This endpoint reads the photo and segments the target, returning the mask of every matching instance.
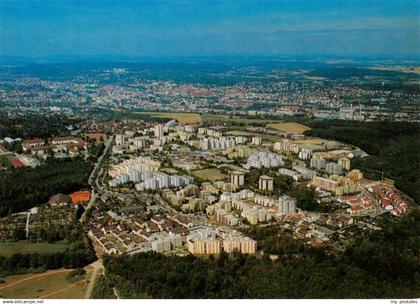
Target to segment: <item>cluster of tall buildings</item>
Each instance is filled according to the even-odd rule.
[[[199,128],[198,129],[198,134],[201,135],[205,135],[215,137],[222,137],[223,135],[224,134],[220,131],[214,129],[201,127]]]
[[[291,177],[294,181],[298,181],[301,177],[301,176],[302,175],[297,172],[289,169],[284,168],[280,168],[278,172],[283,175]]]
[[[232,202],[232,207],[237,210],[241,211],[241,217],[246,219],[251,225],[256,225],[256,224],[265,222],[270,221],[272,217],[271,213],[267,211],[267,209],[262,206],[258,205],[252,205],[246,202],[242,201],[235,200],[233,201]]]
[[[243,158],[248,157],[254,153],[255,151],[255,149],[245,145],[238,145],[240,146],[235,146],[235,147],[228,150],[228,157],[232,159],[233,158]]]
[[[193,182],[193,178],[189,176],[169,175],[162,172],[149,172],[143,175],[147,176],[143,181],[135,185],[136,190],[140,191],[149,190],[163,189],[173,187],[178,187],[191,184]]]
[[[296,199],[290,197],[286,195],[283,195],[279,197],[278,213],[285,214],[296,213],[297,211],[297,204]]]
[[[279,142],[274,143],[273,148],[274,151],[281,152],[288,152],[299,153],[300,147],[291,140],[287,139],[284,140]]]
[[[149,157],[143,157],[139,157],[133,158],[126,160],[119,164],[112,166],[108,171],[108,175],[113,178],[108,182],[110,187],[115,187],[130,181],[134,182],[138,182],[147,178],[149,173],[158,171],[161,165],[160,162]]]
[[[254,225],[263,222],[271,221],[272,215],[270,209],[277,204],[276,199],[268,196],[264,196],[257,194],[250,190],[242,190],[236,193],[224,192],[221,196],[219,202],[212,205],[207,206],[206,210],[207,216],[214,216],[214,219],[220,222],[233,226],[239,224],[239,220],[236,215],[231,213],[232,209],[240,211],[240,217],[246,219],[250,224]]]
[[[318,170],[326,169],[325,168],[327,163],[325,159],[321,158],[317,158],[313,157],[310,161],[310,167],[314,168]]]
[[[299,173],[303,179],[311,179],[315,176],[317,176],[317,172],[313,170],[306,168],[305,166],[295,165],[294,167],[293,165],[293,170]]]
[[[341,175],[343,172],[343,166],[342,168],[339,164],[332,162],[328,162],[325,167],[325,172],[329,174]]]
[[[266,168],[282,166],[284,165],[284,160],[282,155],[277,154],[269,152],[257,152],[257,153],[250,156],[249,157],[246,164],[242,166],[246,169],[257,168],[259,169],[264,167]]]
[[[340,176],[336,175],[332,175],[328,178],[321,177],[315,176],[311,181],[311,185],[315,186],[334,193],[336,195],[340,195],[357,192],[359,188],[355,181],[348,177]]]
[[[341,158],[336,162],[328,162],[323,158],[319,154],[315,153],[310,161],[310,166],[318,170],[325,170],[325,172],[331,174],[342,175],[344,169],[348,171],[348,169],[349,171],[351,166],[350,162],[350,159],[346,158]]]
[[[210,137],[208,138],[204,138],[199,141],[199,148],[202,150],[224,150],[235,147],[236,143],[235,137],[220,137],[218,138]]]
[[[239,252],[247,254],[251,254],[257,252],[257,242],[253,240],[248,237],[235,235],[236,236],[230,235],[223,239],[219,237],[213,229],[209,228],[201,228],[194,231],[191,231],[189,236],[187,237],[187,241],[188,251],[193,254],[219,254],[223,251],[230,253]]]

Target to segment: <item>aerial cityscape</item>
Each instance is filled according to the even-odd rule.
[[[321,1],[309,6],[303,1],[245,1],[241,4],[234,1],[181,1],[176,5],[167,1],[131,1],[116,3],[109,1],[5,1],[0,3],[0,206],[0,298],[5,299],[115,299],[287,299],[415,299],[420,298],[420,66],[420,3],[407,0],[397,4],[392,1],[353,2]]]

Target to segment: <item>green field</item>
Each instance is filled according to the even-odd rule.
[[[228,131],[227,130],[226,135],[239,136],[254,136],[258,134],[250,132],[246,131],[236,130],[230,130],[232,131]]]
[[[209,180],[213,181],[222,180],[226,178],[226,175],[222,174],[219,169],[214,168],[210,168],[212,169],[206,169],[194,171],[191,172],[193,175],[197,177],[205,180]]]
[[[86,286],[86,280],[83,279],[74,283],[69,283],[66,278],[66,275],[73,269],[59,269],[42,273],[28,274],[9,276],[4,278],[5,282],[6,283],[0,284],[0,297],[5,298],[39,298],[78,299],[83,298]],[[86,277],[89,278],[91,273],[87,272]]]
[[[16,253],[23,253],[21,254],[30,253],[44,253],[61,252],[66,251],[67,245],[62,242],[54,243],[48,243],[44,242],[40,243],[34,243],[27,241],[20,241],[16,242],[0,242],[0,255],[8,257]]]
[[[169,112],[165,113],[161,112],[137,112],[136,114],[149,116],[152,118],[163,118],[174,119],[178,121],[179,123],[184,124],[193,124],[201,122],[201,119],[200,114],[196,113],[185,113]]]
[[[228,131],[224,134],[234,136],[257,136],[262,138],[263,140],[273,142],[280,140],[280,137],[275,135],[260,133],[251,132],[247,131],[235,130],[230,130],[232,131]]]
[[[12,166],[8,158],[11,156],[8,155],[1,155],[0,158],[0,169],[8,169],[12,168]]]

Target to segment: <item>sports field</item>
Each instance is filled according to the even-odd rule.
[[[67,247],[65,243],[61,242],[55,243],[40,242],[42,243],[34,243],[27,241],[18,241],[16,242],[0,242],[0,255],[8,257],[16,253],[23,253],[21,254],[30,253],[46,253],[61,252],[65,251]]]
[[[214,181],[221,180],[227,177],[223,174],[219,170],[215,168],[210,168],[212,169],[206,169],[194,171],[190,172],[197,177],[205,180],[209,180]]]
[[[266,127],[275,129],[289,133],[296,134],[302,134],[304,131],[309,130],[310,130],[310,128],[302,124],[297,123],[293,122],[276,122],[274,123],[270,123],[266,125],[268,126]]]
[[[84,294],[87,283],[85,279],[82,279],[74,283],[69,283],[66,279],[66,275],[73,269],[59,269],[57,270],[53,270],[42,273],[27,274],[4,277],[5,283],[0,284],[0,297],[5,298],[28,298],[73,299],[80,299],[84,297]],[[85,277],[90,277],[90,272],[88,271]]]

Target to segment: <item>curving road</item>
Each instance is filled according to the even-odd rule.
[[[95,283],[97,279],[99,269],[103,269],[104,271],[104,267],[101,259],[98,260],[93,263],[89,265],[93,267],[93,270],[87,287],[85,293],[84,298],[86,299],[90,299]]]

